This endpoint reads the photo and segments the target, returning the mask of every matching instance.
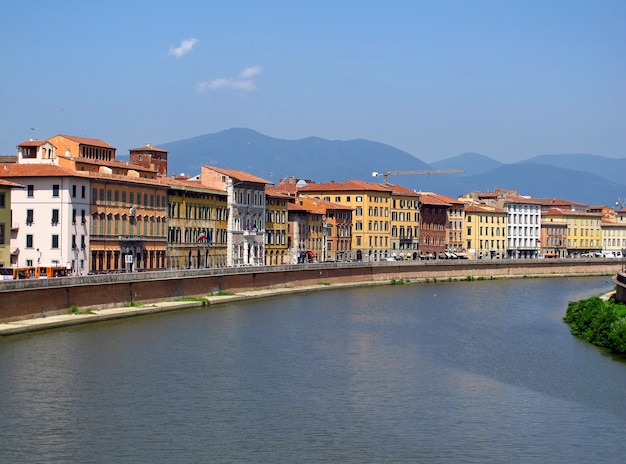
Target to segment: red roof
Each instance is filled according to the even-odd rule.
[[[38,147],[48,142],[47,140],[28,140],[18,145],[18,147],[30,146],[33,147]]]
[[[305,192],[319,192],[326,191],[324,192],[341,191],[374,191],[390,193],[390,190],[382,185],[358,180],[349,180],[344,182],[333,182],[308,184],[298,189],[300,191]]]
[[[80,177],[81,175],[75,171],[50,164],[24,164],[7,163],[0,165],[0,177],[31,177],[62,176]]]
[[[62,137],[80,144],[85,145],[96,146],[105,148],[116,149],[115,147],[104,142],[98,139],[94,139],[90,138],[73,136],[63,134],[59,134],[54,137]]]
[[[23,185],[12,182],[6,180],[0,179],[0,186],[16,188],[23,188]]]
[[[240,181],[252,182],[266,184],[272,184],[272,182],[253,175],[242,171],[235,170],[210,166],[204,166],[207,168],[215,171],[219,173]]]

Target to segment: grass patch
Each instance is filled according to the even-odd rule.
[[[220,291],[210,293],[209,297],[210,296],[233,296],[236,294],[234,293],[229,291],[219,290]]]
[[[124,304],[124,307],[139,307],[143,306],[143,304],[138,302],[132,301],[132,300]]]
[[[179,297],[178,297],[173,301],[178,301],[182,302],[191,301],[205,302],[208,301],[207,298],[203,297],[183,296]]]
[[[328,282],[318,282],[318,285],[326,286],[330,286],[332,284]]]
[[[94,314],[92,310],[88,308],[84,310],[80,310],[77,305],[71,305],[68,311],[69,314],[75,315]]]
[[[410,279],[405,279],[401,278],[399,279],[391,279],[391,285],[400,285],[411,282],[408,280]]]

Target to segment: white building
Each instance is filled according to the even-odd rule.
[[[505,203],[504,208],[507,212],[507,252],[509,258],[538,258],[541,246],[540,236],[541,232],[541,205],[523,197],[509,197],[504,200]]]
[[[240,171],[209,166],[203,166],[200,176],[202,185],[218,190],[226,191],[227,195],[228,220],[227,241],[227,266],[255,265],[264,265],[265,246],[265,185],[271,184],[271,182],[244,172]]]
[[[74,274],[86,274],[89,269],[89,243],[88,224],[90,211],[89,198],[89,179],[79,173],[50,164],[25,164],[4,164],[0,166],[0,177],[22,184],[26,188],[14,190],[11,205],[12,210],[11,241],[12,265],[19,267],[45,265],[64,266]]]

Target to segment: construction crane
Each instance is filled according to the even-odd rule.
[[[381,176],[382,174],[383,178],[384,184],[388,184],[388,177],[391,175],[420,175],[441,174],[445,174],[465,172],[461,169],[449,169],[447,170],[419,170],[397,171],[387,171],[383,173],[376,172],[372,172],[373,177]]]

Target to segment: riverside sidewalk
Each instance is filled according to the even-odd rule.
[[[223,304],[284,295],[338,288],[369,286],[380,284],[388,284],[388,282],[364,282],[358,283],[289,287],[237,292],[233,295],[205,296],[204,300],[182,301],[168,301],[142,304],[138,306],[121,307],[96,310],[83,314],[73,314],[43,315],[35,318],[6,322],[0,322],[0,337],[83,324],[165,312],[204,307],[209,307]]]

